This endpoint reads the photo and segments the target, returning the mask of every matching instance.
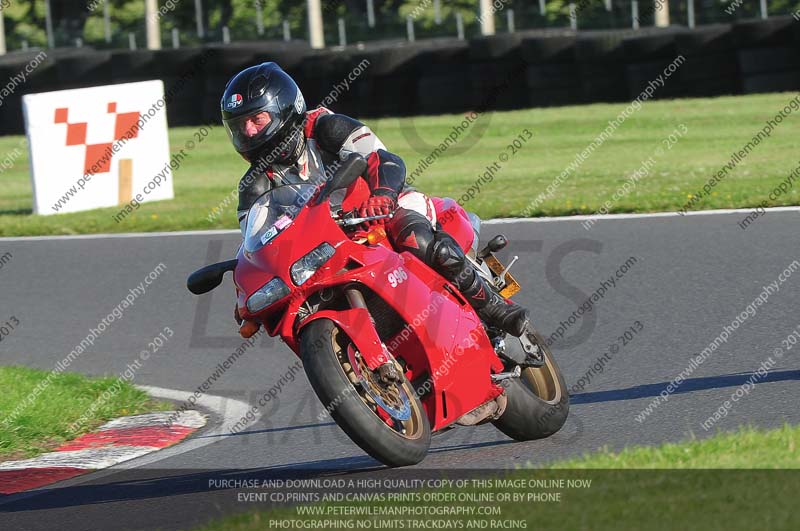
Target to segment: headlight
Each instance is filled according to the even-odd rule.
[[[290,291],[288,287],[281,279],[276,277],[267,283],[249,297],[246,303],[248,309],[250,313],[257,313],[288,295]]]
[[[300,286],[306,281],[334,255],[335,251],[334,247],[327,243],[323,243],[293,264],[290,271],[292,280],[296,285]]]

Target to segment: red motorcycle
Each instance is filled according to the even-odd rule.
[[[428,451],[432,435],[460,425],[470,426],[490,422],[511,438],[522,441],[548,437],[562,428],[568,414],[569,398],[563,377],[542,337],[536,331],[507,340],[495,330],[486,328],[470,305],[452,285],[413,255],[393,251],[380,224],[364,231],[362,223],[381,217],[360,218],[343,203],[332,201],[334,195],[355,195],[367,166],[364,159],[355,155],[344,161],[324,186],[303,183],[277,186],[260,197],[248,212],[243,242],[236,259],[205,267],[189,276],[188,289],[198,295],[218,287],[226,271],[233,271],[241,318],[260,323],[271,336],[278,335],[300,357],[311,385],[326,410],[349,437],[367,453],[390,467],[420,463]],[[478,252],[478,216],[467,215],[454,200],[436,200],[440,223],[458,242],[486,278],[508,299],[520,287],[493,254],[508,243],[499,235]]]

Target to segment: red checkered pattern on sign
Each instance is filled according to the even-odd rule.
[[[112,148],[114,142],[118,142],[124,138],[130,140],[138,137],[139,130],[138,123],[141,116],[140,112],[117,113],[117,102],[108,102],[107,107],[107,113],[115,115],[115,129],[113,141],[96,144],[87,144],[87,136],[88,122],[69,123],[69,108],[61,108],[55,109],[54,124],[67,124],[65,146],[74,146],[83,145],[85,149],[84,174],[89,175],[109,173],[114,153]]]

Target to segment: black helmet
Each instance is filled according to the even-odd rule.
[[[223,123],[236,150],[251,163],[260,158],[268,164],[277,163],[291,164],[296,161],[303,147],[303,127],[305,118],[306,104],[299,88],[292,78],[273,62],[266,62],[259,65],[247,68],[235,76],[227,83],[221,102],[221,110]]]

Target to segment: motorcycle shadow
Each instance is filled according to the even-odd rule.
[[[572,405],[631,400],[646,398],[653,398],[659,396],[672,382],[667,381],[651,384],[644,384],[623,389],[618,389],[571,394],[570,398]],[[704,377],[689,378],[684,380],[679,387],[671,393],[680,394],[706,390],[740,386],[746,383],[752,376],[751,372]],[[759,384],[795,380],[800,380],[800,371],[796,370],[771,371],[765,376],[759,380]]]

